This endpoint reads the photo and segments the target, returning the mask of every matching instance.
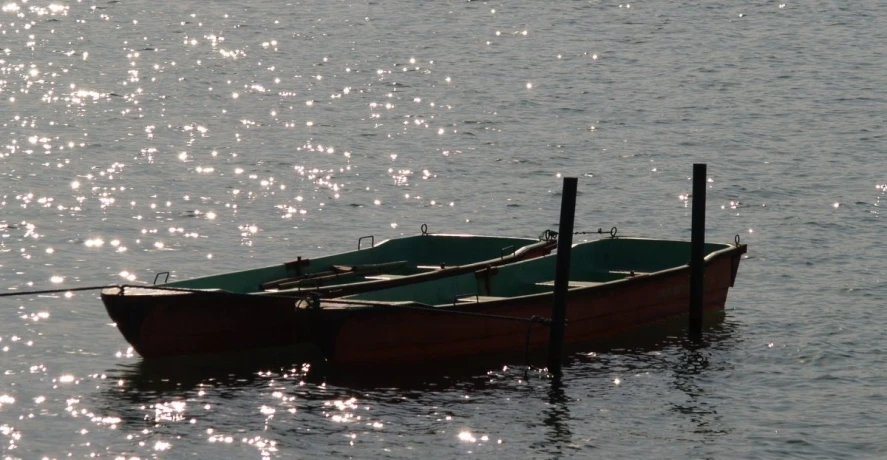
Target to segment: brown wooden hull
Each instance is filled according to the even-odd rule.
[[[110,316],[126,339],[141,356],[148,359],[194,354],[221,353],[246,349],[290,345],[296,340],[293,324],[296,319],[294,304],[296,299],[262,298],[259,305],[255,297],[247,295],[227,295],[223,294],[153,295],[138,296],[109,294],[116,288],[103,291],[102,299]]]
[[[287,346],[300,343],[316,344],[332,364],[349,366],[404,365],[425,362],[467,359],[479,354],[517,352],[548,345],[548,326],[528,321],[534,316],[550,317],[553,296],[549,293],[461,305],[426,308],[403,306],[370,307],[360,306],[307,309],[296,307],[296,298],[218,293],[158,296],[115,295],[112,289],[101,294],[109,314],[128,341],[140,355],[147,359]],[[568,292],[566,344],[598,341],[686,314],[689,303],[689,266],[672,269],[595,286],[572,289]],[[744,245],[706,260],[704,306],[706,312],[722,310],[736,275],[740,258],[746,249]]]
[[[332,361],[339,365],[408,364],[439,360],[449,361],[461,358],[469,358],[480,353],[500,353],[515,352],[547,346],[549,338],[548,327],[539,323],[444,313],[443,309],[521,318],[550,317],[553,299],[549,293],[520,298],[486,302],[469,306],[439,307],[437,311],[406,311],[391,309],[354,311],[339,331],[332,350]],[[687,314],[689,304],[689,267],[661,274],[633,278],[597,287],[572,289],[568,292],[565,343],[569,345],[600,341],[643,327]],[[709,261],[706,267],[705,278],[704,312],[724,310],[728,288],[732,286],[734,274],[732,257]]]

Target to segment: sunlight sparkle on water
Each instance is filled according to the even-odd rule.
[[[134,349],[130,346],[126,351],[125,353],[119,351],[115,353],[115,357],[120,358],[124,357],[129,358],[135,357],[134,356]],[[118,382],[118,386],[123,386],[125,382],[123,380],[119,380]]]
[[[36,312],[38,313],[33,313],[27,317],[29,318],[29,319],[36,322],[41,320],[48,319],[50,315],[48,312]]]
[[[159,403],[154,405],[154,415],[155,421],[182,421],[184,418],[184,412],[186,408],[186,403],[183,401],[173,401],[169,403]]]
[[[208,442],[212,443],[221,442],[229,444],[233,442],[233,437],[229,436],[219,435],[213,435],[208,438]]]
[[[102,239],[98,238],[93,238],[95,239],[87,239],[84,243],[86,246],[91,248],[94,247],[101,247],[104,245],[104,241]]]
[[[171,444],[167,442],[163,441],[157,441],[154,446],[154,450],[160,451],[164,451],[169,449],[171,446]]]

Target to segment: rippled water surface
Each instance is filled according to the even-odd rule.
[[[532,236],[557,226],[562,176],[580,177],[576,231],[618,227],[619,234],[688,239],[692,163],[708,163],[708,239],[727,242],[737,233],[750,247],[723,319],[707,331],[704,348],[684,344],[680,331],[613,348],[575,351],[559,384],[517,360],[434,370],[317,376],[316,370],[281,361],[222,367],[194,361],[170,370],[148,366],[135,356],[107,317],[95,291],[0,298],[0,452],[8,458],[179,458],[190,456],[236,458],[441,458],[881,458],[887,455],[885,403],[884,224],[880,209],[887,190],[885,150],[887,6],[880,2],[547,2],[271,2],[9,1],[0,12],[0,293],[61,289],[121,283],[150,283],[159,271],[181,278],[352,249],[364,234],[384,238],[414,234],[426,223],[431,231]]]

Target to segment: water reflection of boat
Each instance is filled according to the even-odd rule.
[[[344,401],[355,397],[371,404],[400,405],[404,399],[437,398],[428,394],[473,394],[522,395],[546,401],[539,414],[547,441],[539,451],[566,453],[575,441],[571,413],[584,392],[597,392],[596,387],[616,372],[627,375],[652,371],[664,376],[666,386],[672,374],[674,389],[686,393],[689,399],[673,408],[701,426],[717,426],[716,416],[696,409],[716,410],[703,400],[705,375],[711,368],[705,350],[729,349],[736,338],[736,324],[723,322],[724,315],[708,315],[703,336],[705,348],[700,350],[686,340],[686,320],[668,322],[635,337],[568,347],[563,380],[553,378],[542,368],[524,366],[528,357],[534,365],[544,365],[543,354],[512,354],[481,362],[475,361],[404,368],[387,368],[372,372],[323,365],[324,361],[316,349],[301,347],[254,353],[231,353],[212,357],[189,357],[165,360],[142,360],[118,365],[106,371],[107,382],[96,396],[98,405],[133,426],[144,425],[149,428],[171,417],[205,414],[203,405],[252,405],[276,391],[294,400],[290,404],[300,412],[322,411],[329,401]],[[468,401],[440,396],[454,405]]]
[[[144,360],[120,365],[106,371],[110,381],[122,381],[118,393],[127,394],[135,402],[165,394],[183,394],[206,385],[215,386],[248,387],[270,375],[282,376],[304,382],[356,389],[391,388],[413,389],[430,387],[441,388],[478,379],[485,381],[492,375],[521,371],[525,377],[548,375],[544,368],[547,355],[544,350],[486,355],[473,360],[435,362],[403,368],[383,366],[371,372],[364,367],[337,366],[328,362],[318,348],[309,344],[258,350],[250,350],[212,355],[179,357],[159,360]],[[568,346],[565,367],[581,367],[590,360],[598,361],[601,354],[645,356],[652,352],[686,346],[686,317],[660,323],[653,327],[638,329],[634,334]],[[707,343],[718,344],[728,340],[733,334],[733,327],[724,323],[725,316],[722,312],[706,316],[704,338]],[[664,362],[665,367],[675,363]]]

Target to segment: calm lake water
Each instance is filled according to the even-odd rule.
[[[689,239],[692,163],[709,164],[707,239],[727,243],[737,234],[750,248],[729,298],[725,318],[706,332],[706,347],[688,347],[677,333],[648,337],[643,344],[572,353],[561,385],[515,361],[414,375],[352,375],[317,380],[304,368],[278,364],[168,372],[146,367],[114,328],[95,292],[0,298],[0,453],[6,458],[458,458],[882,458],[887,456],[885,283],[882,202],[887,192],[885,117],[887,106],[887,6],[882,1],[734,2],[612,2],[320,1],[284,2],[9,1],[0,10],[0,292],[151,282],[159,271],[181,278],[353,249],[364,234],[384,238],[415,234],[424,223],[431,231],[532,236],[557,227],[562,176],[580,177],[576,231],[615,227],[624,235]]]

